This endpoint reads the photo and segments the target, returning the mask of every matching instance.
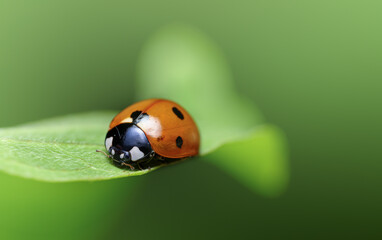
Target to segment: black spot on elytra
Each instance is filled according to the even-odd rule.
[[[130,117],[134,120],[143,112],[141,111],[136,111],[132,113]]]
[[[178,148],[181,148],[183,143],[183,140],[179,135],[176,140],[176,144]]]
[[[144,118],[148,116],[148,114],[147,113],[143,113],[142,115],[142,111],[136,110],[138,111],[134,111],[130,116],[133,120],[133,123],[136,124],[142,120]]]
[[[179,111],[180,110],[175,107],[173,107],[172,110],[177,117],[182,120],[184,119],[184,118],[183,114]]]

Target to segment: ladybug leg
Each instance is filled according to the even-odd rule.
[[[106,157],[111,158],[111,155],[106,154],[105,152],[100,150],[96,150],[96,152],[99,152],[105,155]]]
[[[149,159],[145,162],[148,163],[154,158],[155,154],[155,153],[156,152],[152,151],[149,156]]]
[[[121,166],[122,165],[130,167],[130,170],[134,170],[135,168],[130,164],[123,162],[121,162]],[[139,166],[139,165],[138,164],[138,166]]]
[[[162,164],[168,164],[169,163],[166,158],[162,157],[158,157],[158,159],[161,163],[162,161]]]
[[[151,158],[145,163],[148,164],[149,164],[149,162],[153,159]],[[151,166],[149,165],[148,165],[147,169],[150,170],[151,170]]]
[[[152,151],[149,156],[149,159],[144,163],[149,164],[150,163],[150,162],[154,157],[155,156],[155,152],[153,151]],[[147,169],[150,170],[151,170],[151,166],[149,165],[148,165]]]
[[[140,170],[143,170],[139,163],[137,161],[137,164]]]

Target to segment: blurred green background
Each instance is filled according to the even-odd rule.
[[[224,51],[232,67],[237,89],[256,103],[270,122],[279,125],[285,132],[289,141],[291,165],[291,181],[288,189],[282,196],[271,199],[255,194],[215,167],[199,161],[189,161],[139,177],[89,183],[43,183],[0,174],[0,239],[103,239],[107,238],[154,239],[209,239],[213,238],[292,239],[381,239],[381,165],[381,90],[382,62],[381,1],[279,1],[16,1],[0,1],[0,128],[63,114],[103,109],[122,109],[135,98],[134,90],[135,68],[140,50],[151,33],[167,23],[182,22],[194,25],[214,39]],[[115,94],[118,89],[124,89],[125,94]]]

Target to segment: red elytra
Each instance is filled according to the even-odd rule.
[[[198,155],[200,143],[200,137],[198,129],[194,121],[188,112],[178,104],[172,101],[163,99],[147,99],[131,105],[116,115],[110,124],[109,130],[123,123],[132,123],[134,113],[138,111],[140,115],[144,114],[149,117],[143,118],[135,124],[141,129],[142,129],[156,154],[166,158],[183,158]]]

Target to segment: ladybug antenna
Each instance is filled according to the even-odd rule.
[[[96,150],[96,152],[98,152],[103,153],[106,157],[111,158],[111,155],[106,154],[105,152],[100,150]]]

